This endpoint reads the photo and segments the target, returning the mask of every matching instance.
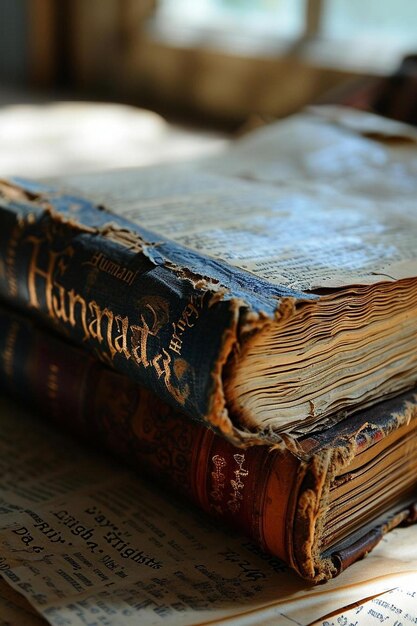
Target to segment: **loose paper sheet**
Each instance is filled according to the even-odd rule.
[[[250,135],[215,159],[190,164],[121,171],[84,177],[68,177],[54,182],[74,189],[127,218],[195,250],[241,268],[271,282],[301,290],[376,282],[417,276],[417,256],[415,244],[417,233],[417,134],[403,125],[360,112],[347,113],[340,109],[330,109],[327,114],[303,113],[264,128]]]
[[[353,606],[329,616],[314,623],[310,626],[377,626],[381,624],[385,626],[412,626],[417,624],[417,595],[416,584],[408,587],[402,587],[394,589],[386,593],[363,602],[358,602]]]
[[[0,571],[6,581],[26,597],[45,619],[57,626],[127,626],[169,624],[191,625],[209,622],[235,624],[306,624],[342,606],[391,589],[417,576],[417,527],[393,531],[368,558],[328,584],[314,587],[300,580],[276,559],[263,554],[245,538],[220,526],[183,501],[172,499],[130,473],[114,467],[108,459],[96,456],[5,401],[0,400]]]

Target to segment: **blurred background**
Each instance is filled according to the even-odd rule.
[[[416,113],[417,73],[413,54],[417,53],[417,0],[0,0],[0,177],[14,173],[38,176],[129,165],[138,165],[191,157],[221,149],[232,135],[263,122],[285,116],[312,102],[340,101],[412,121]]]

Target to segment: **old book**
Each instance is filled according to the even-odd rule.
[[[183,416],[150,392],[59,338],[6,310],[0,310],[0,386],[68,429],[99,447],[107,448],[136,469],[140,468],[165,485],[188,497],[209,513],[218,517],[248,535],[259,547],[283,560],[305,578],[315,582],[332,578],[371,550],[389,530],[401,524],[414,522],[417,514],[417,402],[413,392],[381,403],[327,429],[297,437],[297,454],[283,445],[257,445],[242,451],[210,429]]]
[[[164,493],[153,483],[145,481],[105,455],[99,454],[56,429],[44,419],[0,396],[0,459],[2,471],[0,485],[0,575],[8,583],[0,586],[0,619],[8,626],[80,625],[113,626],[195,626],[202,624],[253,624],[257,626],[308,625],[330,612],[399,587],[410,586],[410,592],[416,595],[417,524],[388,534],[368,557],[325,585],[314,585],[291,573],[281,561],[256,549],[253,543],[234,529],[223,527],[173,493]],[[355,619],[356,626],[369,626],[369,614],[363,610]],[[400,607],[403,624],[408,603],[401,602]],[[23,596],[46,622],[35,617]]]
[[[360,112],[329,108],[307,112],[253,133],[215,159],[186,164],[110,172],[55,181],[45,185],[18,180],[3,183],[0,204],[0,293],[8,300],[35,313],[118,369],[151,389],[182,412],[210,424],[235,443],[245,444],[284,439],[295,442],[298,434],[333,423],[351,413],[412,387],[417,377],[417,219],[416,214],[417,168],[416,131],[407,126]]]

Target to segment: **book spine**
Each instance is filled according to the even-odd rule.
[[[305,465],[287,450],[278,450],[265,446],[253,446],[245,450],[236,447],[209,429],[184,417],[150,392],[87,355],[81,350],[38,328],[30,321],[0,309],[0,387],[22,398],[58,424],[100,449],[105,448],[136,469],[141,468],[166,487],[171,487],[189,498],[209,513],[222,519],[248,536],[261,548],[294,566],[292,539],[293,518],[297,507],[298,490],[305,473]],[[276,562],[277,569],[284,567]]]
[[[175,244],[160,241],[152,234],[140,229],[130,230],[124,220],[110,214],[84,199],[41,190],[37,195],[35,184],[31,190],[0,182],[0,295],[14,306],[29,310],[55,329],[82,345],[111,366],[154,391],[167,402],[187,415],[207,423],[238,444],[246,438],[233,425],[228,415],[223,390],[223,369],[236,346],[241,301],[224,297],[225,292],[216,283],[178,267],[168,257],[175,258]]]

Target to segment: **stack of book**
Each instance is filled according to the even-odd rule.
[[[265,550],[283,559],[305,578],[317,582],[333,577],[372,549],[389,529],[417,518],[417,402],[413,388],[417,381],[417,133],[406,125],[336,106],[310,110],[249,134],[219,156],[191,163],[92,174],[39,183],[16,179],[0,183],[0,292],[4,303],[21,311],[1,310],[1,385],[9,390],[25,389],[24,397],[50,417],[190,497],[204,509],[244,531]]]

